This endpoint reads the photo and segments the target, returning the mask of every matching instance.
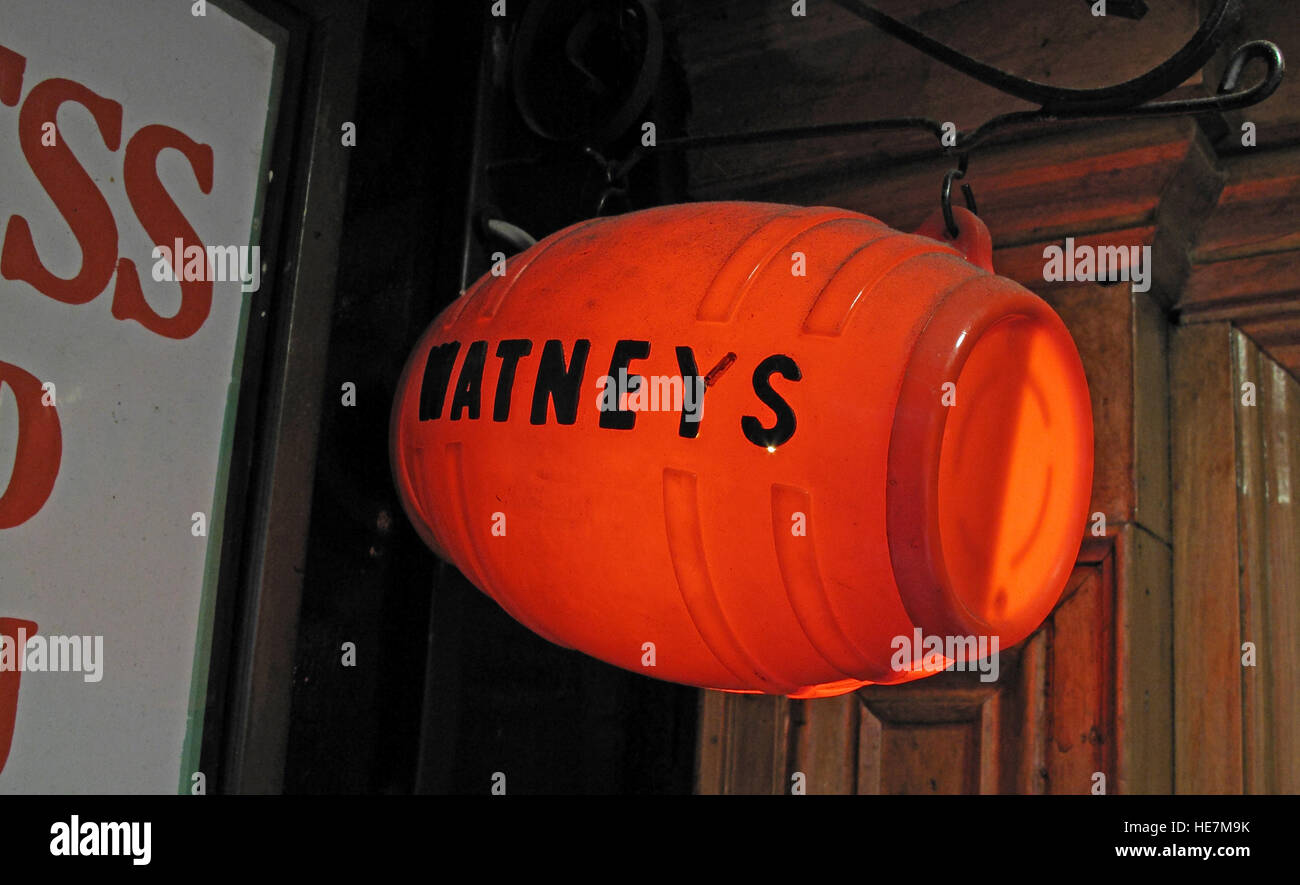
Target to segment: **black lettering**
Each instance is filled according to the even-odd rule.
[[[493,411],[493,421],[503,422],[508,419],[511,401],[513,385],[519,360],[531,353],[532,343],[529,339],[508,339],[500,341],[495,355],[503,360],[498,378]]]
[[[678,346],[675,351],[683,384],[683,407],[679,424],[679,437],[691,439],[698,437],[701,424],[697,414],[702,410],[702,401],[706,388],[704,379],[700,377],[693,351],[689,346]],[[687,412],[687,401],[693,401],[695,408],[694,412]],[[695,396],[693,400],[687,395],[693,384]],[[695,420],[691,420],[687,415],[696,415]]]
[[[590,348],[590,340],[580,339],[575,342],[572,359],[566,369],[562,342],[556,339],[546,341],[540,360],[535,386],[529,423],[536,425],[545,424],[548,412],[548,398],[554,401],[557,423],[569,425],[575,424],[581,385]]]
[[[427,357],[420,390],[418,419],[422,421],[440,418],[451,373],[460,345],[459,340],[431,347]]]
[[[482,378],[485,366],[487,342],[480,340],[472,343],[467,351],[460,373],[450,412],[450,420],[459,420],[463,411],[468,408],[470,419],[475,420],[480,417],[481,392]]]
[[[756,368],[753,375],[753,387],[760,400],[774,412],[777,419],[771,428],[764,427],[757,417],[743,416],[741,420],[743,433],[749,441],[760,447],[773,448],[783,444],[793,436],[796,426],[795,414],[790,406],[771,386],[770,377],[778,373],[788,380],[801,381],[801,372],[794,360],[785,355],[772,355],[763,360]]]
[[[620,370],[626,370],[633,359],[646,359],[650,352],[650,342],[641,340],[618,340],[615,345],[608,375],[617,383]],[[615,409],[600,412],[599,427],[630,430],[634,428],[636,412],[632,410]],[[627,381],[627,393],[638,390],[644,379],[638,375],[629,375]]]

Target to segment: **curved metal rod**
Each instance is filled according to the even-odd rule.
[[[1280,86],[1285,70],[1285,60],[1278,45],[1266,40],[1255,40],[1240,46],[1230,59],[1216,95],[1146,104],[1113,111],[1102,109],[1070,109],[1053,111],[1047,108],[1032,111],[1007,113],[992,118],[968,134],[958,134],[956,148],[962,150],[969,150],[994,132],[1011,126],[1056,121],[1119,119],[1189,115],[1234,110],[1254,105],[1268,98]],[[1268,68],[1264,78],[1250,88],[1238,89],[1238,83],[1247,63],[1255,58],[1264,59]]]
[[[922,117],[899,117],[865,121],[857,121],[736,133],[709,135],[685,136],[660,140],[658,148],[688,148],[747,144],[855,134],[871,131],[913,129],[925,129],[940,138],[944,133],[942,122]]]
[[[1269,97],[1280,86],[1285,70],[1285,62],[1280,49],[1268,40],[1256,40],[1244,44],[1236,50],[1230,60],[1216,95],[1123,107],[1114,109],[1096,106],[1019,111],[996,116],[969,133],[959,132],[949,152],[968,151],[997,131],[1014,126],[1047,122],[1137,118],[1201,114],[1239,109],[1253,105]],[[726,134],[690,136],[661,140],[658,149],[690,149],[698,147],[741,145],[849,135],[873,131],[919,129],[941,137],[944,129],[939,121],[922,117],[902,117]],[[1240,89],[1238,83],[1248,62],[1255,58],[1264,59],[1268,68],[1264,78],[1251,87]]]
[[[1039,105],[1048,112],[1090,109],[1114,110],[1138,105],[1172,90],[1206,64],[1216,51],[1227,31],[1239,16],[1239,0],[1218,0],[1187,43],[1166,61],[1144,74],[1119,84],[1091,89],[1057,87],[1019,77],[971,58],[859,0],[834,0],[838,5],[942,63],[1003,92]]]
[[[1248,95],[1249,100],[1232,108],[1247,106],[1266,99],[1280,86],[1285,70],[1285,62],[1279,47],[1267,40],[1255,40],[1242,45],[1234,53],[1221,80],[1219,94],[1231,93],[1237,90],[1240,77],[1247,63],[1254,58],[1260,58],[1266,61],[1269,69],[1264,81],[1240,95]]]

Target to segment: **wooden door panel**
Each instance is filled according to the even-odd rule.
[[[1072,579],[1073,591],[1060,603],[1047,624],[1049,669],[1047,692],[1050,699],[1046,763],[1048,792],[1060,793],[1089,793],[1096,771],[1110,777],[1114,775],[1111,751],[1115,744],[1114,690],[1115,654],[1113,619],[1115,592],[1114,573],[1109,556],[1104,562],[1078,567]]]
[[[981,717],[977,717],[965,722],[949,723],[910,724],[900,727],[888,726],[883,730],[882,755],[890,763],[882,768],[879,781],[882,793],[900,795],[926,793],[980,793],[980,773],[988,759],[987,742],[981,740]]]
[[[1116,650],[1113,625],[1117,594],[1115,540],[1098,537],[1087,542],[1056,611],[1033,636],[1016,648],[1000,653],[997,681],[983,682],[979,672],[946,672],[901,686],[869,686],[847,697],[803,701],[705,691],[701,711],[700,791],[705,792],[782,793],[799,780],[808,793],[925,794],[948,793],[1087,793],[1092,789],[1094,772],[1104,773],[1111,791],[1117,783]]]
[[[787,785],[790,715],[791,700],[783,697],[737,694],[704,689],[701,693],[699,725],[699,757],[697,763],[697,792],[704,794],[779,794],[788,791]]]
[[[912,684],[881,695],[878,688],[860,691],[863,741],[860,770],[865,776],[857,792],[888,794],[978,793],[995,791],[997,780],[998,689],[980,683],[972,687],[966,677],[979,674],[953,674],[935,676],[922,682],[958,677],[936,685]]]
[[[1111,545],[1089,545],[1087,560],[1077,566],[1053,615],[1020,647],[1002,653],[997,682],[983,683],[978,672],[948,672],[902,686],[872,686],[858,693],[864,704],[861,770],[867,775],[858,791],[889,794],[924,792],[1089,792],[1094,771],[1113,776],[1115,647],[1109,625],[1116,589]]]
[[[1201,793],[1294,793],[1300,790],[1300,595],[1300,508],[1294,484],[1300,465],[1300,384],[1244,334],[1225,323],[1181,327],[1175,337],[1174,446],[1180,469],[1174,482],[1176,713],[1177,791]]]

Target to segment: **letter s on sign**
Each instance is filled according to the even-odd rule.
[[[214,157],[211,146],[197,143],[176,129],[161,125],[148,125],[139,130],[128,142],[124,163],[124,179],[127,195],[139,220],[156,245],[170,247],[177,238],[187,246],[197,245],[206,251],[205,246],[163,186],[157,174],[157,158],[164,149],[173,148],[182,153],[189,162],[201,192],[208,195],[213,187]],[[176,314],[170,318],[161,316],[145,301],[134,262],[125,258],[120,259],[111,313],[117,318],[134,320],[163,337],[181,339],[191,336],[200,328],[210,313],[213,287],[211,279],[187,280],[182,273],[183,255],[172,255],[174,276],[181,280],[182,302]]]
[[[79,272],[69,280],[56,276],[40,261],[27,219],[15,214],[9,222],[0,258],[0,276],[28,283],[44,295],[64,303],[77,305],[89,302],[105,290],[113,274],[118,248],[118,233],[109,204],[61,136],[53,147],[41,145],[42,125],[56,120],[61,105],[73,101],[89,110],[108,149],[114,152],[120,147],[123,109],[120,103],[101,97],[81,84],[65,79],[48,79],[32,88],[19,112],[19,136],[24,157],[76,238],[83,257]]]

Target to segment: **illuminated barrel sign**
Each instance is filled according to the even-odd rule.
[[[409,359],[394,406],[391,433],[393,471],[408,514],[427,543],[523,624],[547,639],[646,675],[699,686],[813,698],[927,675],[919,649],[899,657],[904,638],[979,639],[981,651],[1022,641],[1047,616],[1063,589],[1083,537],[1092,476],[1092,421],[1083,369],[1067,329],[1047,304],[1019,285],[991,273],[989,233],[973,215],[956,209],[962,232],[956,244],[896,231],[869,217],[842,210],[727,201],[681,205],[586,221],[547,238],[484,277],[433,322]]]

